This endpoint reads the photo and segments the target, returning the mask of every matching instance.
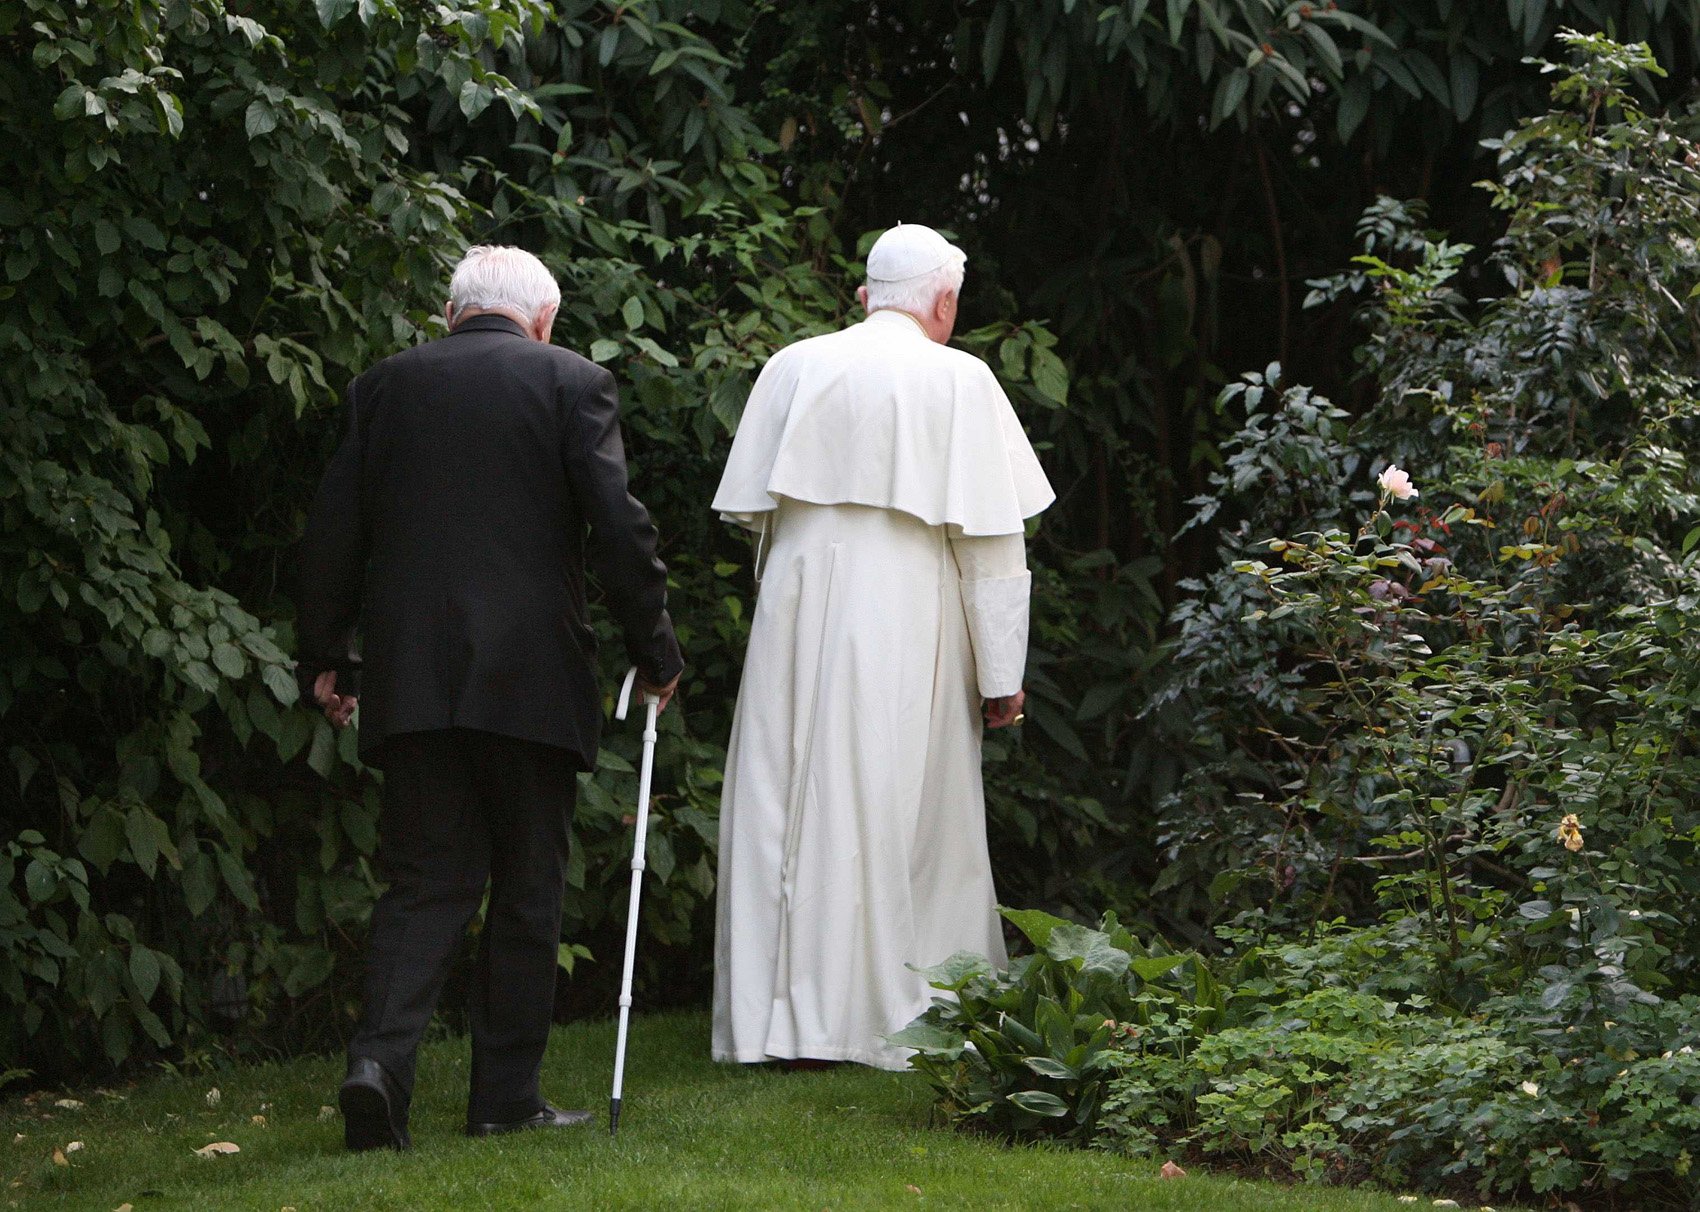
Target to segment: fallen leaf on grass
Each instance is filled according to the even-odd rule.
[[[125,1202],[117,1207],[113,1212],[134,1212],[133,1205],[128,1202]]]
[[[221,1090],[217,1087],[213,1087],[207,1092],[205,1097],[206,1105],[211,1108],[215,1108],[220,1105],[222,1098]]]
[[[52,1160],[55,1165],[62,1166],[68,1166],[69,1162],[63,1150],[56,1147],[52,1156]]]
[[[59,1108],[69,1110],[77,1110],[83,1108],[85,1104],[77,1099],[67,1097],[56,1100],[54,1105]]]
[[[1165,1161],[1159,1172],[1159,1176],[1164,1179],[1174,1179],[1186,1176],[1187,1171],[1172,1161]]]
[[[225,1141],[218,1141],[192,1151],[198,1155],[204,1157],[210,1157],[233,1154],[240,1152],[240,1148],[236,1143]]]
[[[256,1114],[251,1117],[251,1122],[258,1127],[265,1127],[267,1123],[267,1119],[265,1115]]]
[[[327,1122],[332,1120],[337,1116],[336,1108],[328,1105],[322,1105],[319,1111],[318,1116],[319,1122]]]
[[[1398,1202],[1403,1203],[1414,1203],[1418,1202],[1418,1197],[1415,1195],[1400,1195],[1398,1198]]]
[[[921,1188],[913,1184],[906,1184],[905,1190],[910,1193],[917,1196],[922,1194]]]
[[[71,1141],[65,1147],[65,1152],[68,1154],[78,1151],[84,1148],[84,1142],[80,1141]]]

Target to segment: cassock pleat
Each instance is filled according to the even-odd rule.
[[[1005,960],[985,836],[975,664],[957,574],[944,529],[895,510],[853,505],[812,505],[785,500],[776,512],[732,734],[722,802],[713,1051],[716,1059],[748,1062],[810,1056],[901,1069],[908,1054],[884,1041],[927,1006],[932,992],[910,966],[931,965],[962,949]]]

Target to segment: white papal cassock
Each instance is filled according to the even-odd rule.
[[[901,311],[877,311],[860,324],[787,347],[768,361],[750,397],[713,507],[756,534],[758,599],[728,755],[721,814],[712,1055],[723,1062],[812,1057],[902,1069],[909,1053],[884,1041],[928,1006],[931,991],[909,965],[927,966],[965,949],[1005,962],[985,835],[979,699],[1012,694],[1021,687],[1026,651],[1030,578],[1024,560],[1023,523],[1055,498],[1007,398],[983,361],[932,341]]]

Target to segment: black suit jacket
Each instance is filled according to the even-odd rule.
[[[585,550],[633,661],[653,684],[669,682],[683,666],[666,605],[666,570],[656,555],[657,533],[644,506],[629,493],[614,380],[608,371],[567,350],[530,340],[516,322],[481,314],[459,324],[451,334],[387,358],[349,384],[346,434],[314,501],[301,550],[297,601],[298,675],[308,699],[317,673],[335,668],[341,693],[359,692],[361,753],[381,763],[380,746],[390,736],[457,727],[482,730],[568,749],[589,769],[594,763],[602,720],[593,634],[586,622]]]

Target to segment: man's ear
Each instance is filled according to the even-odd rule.
[[[868,307],[868,288],[864,285],[857,288],[857,298],[866,313]]]
[[[552,336],[552,331],[558,312],[558,305],[550,305],[540,310],[534,315],[530,335],[536,340],[543,343],[550,343]]]
[[[447,301],[444,305],[444,314],[448,327],[452,330],[455,323],[455,310],[452,301]]]
[[[941,323],[949,321],[954,314],[957,302],[957,292],[952,290],[942,291],[937,297],[934,306],[934,318]]]

